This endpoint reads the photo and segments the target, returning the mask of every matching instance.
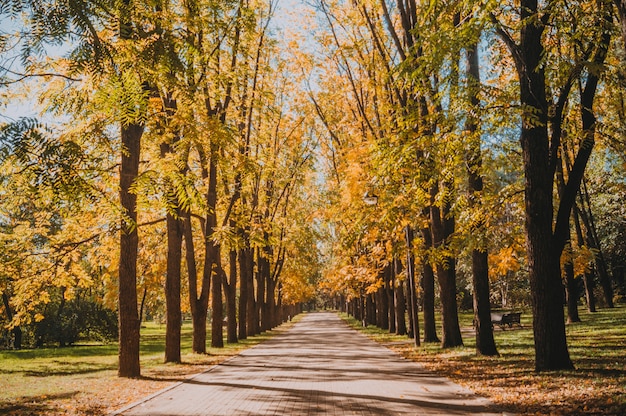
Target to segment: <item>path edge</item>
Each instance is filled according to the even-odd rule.
[[[177,387],[190,381],[202,375],[210,372],[214,370],[218,367],[238,357],[247,351],[252,350],[269,341],[274,337],[271,338],[252,346],[253,347],[243,349],[237,353],[203,371],[192,375],[161,389],[125,406],[104,414],[107,416],[122,416],[125,412],[143,404],[148,401]]]
[[[219,363],[215,364],[209,368],[172,384],[146,396],[121,408],[106,413],[106,416],[121,416],[125,412],[143,404],[148,401],[177,387],[190,381],[204,374],[212,371],[219,366],[239,356],[240,354],[248,349],[246,349],[232,356]],[[256,347],[261,344],[257,344],[250,348],[249,349],[257,348]]]

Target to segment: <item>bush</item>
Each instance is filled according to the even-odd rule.
[[[117,338],[118,332],[117,313],[90,299],[81,299],[77,297],[70,301],[53,305],[47,309],[46,318],[39,322],[34,324],[34,344],[38,347],[51,344],[57,344],[61,347],[75,344],[78,340],[101,341],[111,341]]]

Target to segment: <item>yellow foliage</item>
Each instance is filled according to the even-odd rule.
[[[506,276],[508,272],[517,272],[520,268],[520,262],[517,254],[513,246],[502,247],[497,253],[489,254],[489,270],[492,277]]]
[[[584,274],[590,272],[592,264],[594,260],[594,254],[592,250],[586,246],[579,246],[576,244],[572,245],[568,244],[562,252],[560,261],[562,271],[566,264],[573,264],[574,268],[574,276],[576,277]]]

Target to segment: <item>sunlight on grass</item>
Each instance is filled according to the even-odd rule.
[[[341,314],[347,323],[376,341],[384,344],[412,360],[419,362],[427,368],[446,376],[496,403],[505,411],[520,414],[580,415],[587,414],[620,415],[626,414],[626,306],[622,305],[612,309],[604,309],[595,313],[579,310],[582,322],[567,325],[566,329],[570,354],[577,370],[535,373],[534,368],[534,347],[531,314],[527,311],[522,314],[522,328],[502,330],[496,326],[494,334],[500,357],[486,357],[476,355],[474,333],[472,327],[472,313],[460,313],[464,347],[442,350],[438,344],[425,344],[417,348],[407,336],[398,336],[372,326],[363,328],[360,322]]]
[[[181,335],[181,352],[182,364],[163,364],[164,356],[165,325],[150,322],[142,324],[141,333],[140,358],[143,378],[139,379],[121,379],[117,377],[118,343],[100,344],[85,344],[62,348],[45,348],[14,351],[0,351],[0,414],[22,415],[85,414],[105,414],[109,411],[162,388],[168,384],[206,370],[216,364],[287,329],[301,318],[296,316],[292,322],[284,324],[278,328],[233,344],[226,343],[223,349],[207,348],[207,354],[195,354],[191,352],[192,338],[192,327],[190,322],[184,322]],[[210,330],[206,336],[210,341]]]

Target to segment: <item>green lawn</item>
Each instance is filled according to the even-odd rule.
[[[471,325],[473,316],[470,312],[459,314],[465,347],[442,350],[438,344],[427,344],[417,348],[404,337],[393,335],[374,327],[362,328],[360,323],[343,315],[352,327],[365,332],[368,336],[396,350],[408,358],[422,363],[431,370],[441,373],[499,404],[504,411],[520,414],[550,414],[555,415],[598,414],[621,415],[626,414],[626,305],[621,305],[613,309],[602,309],[595,313],[590,313],[580,308],[582,322],[566,325],[570,355],[577,369],[570,371],[559,371],[536,373],[534,369],[534,350],[531,317],[530,312],[522,313],[523,328],[502,331],[497,327],[494,334],[500,357],[484,357],[476,355],[474,334]]]
[[[208,348],[208,354],[200,355],[191,353],[192,326],[190,322],[185,322],[182,329],[181,351],[183,364],[163,364],[165,326],[149,322],[141,328],[141,357],[142,379],[137,380],[121,379],[117,377],[117,361],[118,347],[116,343],[79,345],[62,348],[45,348],[14,351],[0,351],[0,414],[7,415],[56,414],[83,414],[102,415],[185,377],[205,370],[242,350],[269,338],[284,327],[232,344],[226,344],[224,349]],[[210,330],[207,335],[210,346]]]

